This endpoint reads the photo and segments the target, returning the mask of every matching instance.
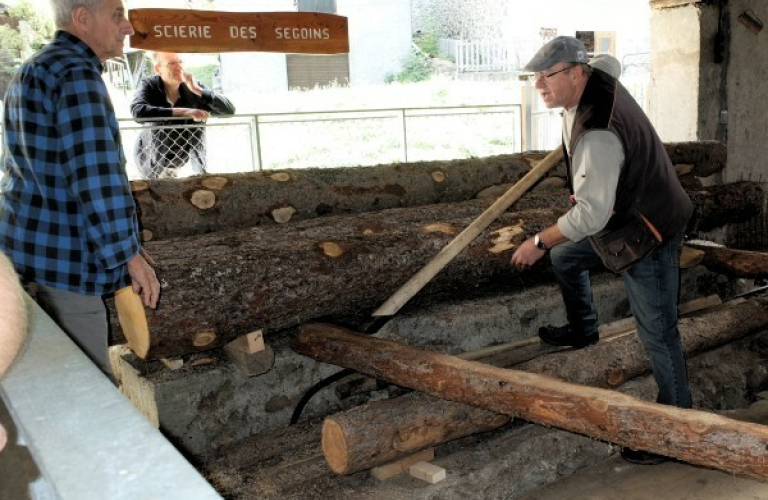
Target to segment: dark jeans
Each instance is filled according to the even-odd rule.
[[[650,361],[659,390],[657,402],[684,408],[691,408],[691,398],[688,386],[685,361],[679,336],[677,309],[679,286],[679,251],[683,237],[682,233],[670,239],[653,254],[621,273],[638,332]],[[555,246],[550,254],[557,280],[561,290],[569,323],[574,330],[588,334],[598,330],[598,316],[593,301],[589,271],[604,268],[602,262],[591,246],[589,239],[577,243],[569,242]]]

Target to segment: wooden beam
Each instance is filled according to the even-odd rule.
[[[155,50],[190,53],[246,52],[250,51],[322,54],[349,53],[348,26],[347,18],[331,14],[308,12],[227,12],[181,9],[142,8],[129,10],[128,16],[135,32],[130,38],[131,47],[146,50]]]
[[[434,448],[431,447],[420,451],[384,465],[375,467],[371,469],[371,475],[381,481],[391,478],[407,470],[413,465],[420,462],[429,462],[435,458]]]
[[[301,328],[293,347],[300,353],[321,361],[351,368],[393,383],[444,398],[484,408],[503,414],[522,418],[539,424],[553,426],[595,438],[680,459],[691,463],[764,480],[768,479],[768,427],[737,421],[701,411],[681,409],[644,401],[614,391],[578,385],[533,373],[493,367],[443,354],[412,348],[397,342],[365,336],[332,325],[308,325]]]

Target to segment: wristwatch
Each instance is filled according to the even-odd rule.
[[[540,238],[539,234],[537,232],[534,237],[534,245],[538,248],[542,250],[548,250],[548,248]]]

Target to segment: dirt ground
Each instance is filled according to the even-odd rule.
[[[514,419],[502,428],[456,440],[436,447],[434,464],[447,470],[446,480],[432,484],[410,477],[407,472],[385,481],[376,480],[367,470],[347,476],[337,476],[326,466],[320,443],[321,419],[314,419],[289,427],[251,437],[201,458],[196,465],[224,498],[236,500],[267,499],[299,499],[304,500],[353,499],[357,500],[436,499],[447,500],[471,498],[512,500],[540,486],[550,484],[586,468],[616,459],[618,447],[583,436]],[[688,358],[689,375],[695,408],[737,416],[735,410],[749,407],[757,399],[757,394],[768,389],[768,333],[762,332],[712,351]],[[649,376],[633,379],[619,387],[619,391],[649,400],[655,399],[655,384]]]

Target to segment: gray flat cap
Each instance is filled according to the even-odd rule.
[[[524,67],[524,71],[533,72],[538,72],[551,67],[558,62],[577,63],[587,63],[588,59],[587,52],[582,42],[574,37],[566,36],[558,36],[540,48],[528,64]]]

